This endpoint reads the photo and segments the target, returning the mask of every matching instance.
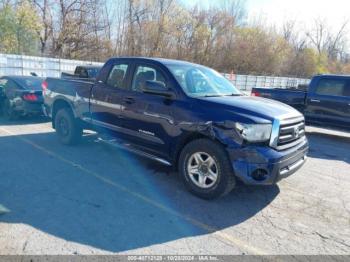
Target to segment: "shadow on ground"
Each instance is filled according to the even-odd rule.
[[[3,125],[11,126],[12,125],[24,125],[35,124],[39,124],[49,122],[52,120],[50,118],[43,116],[30,116],[20,117],[14,120],[9,120],[5,119],[0,113],[0,126]]]
[[[22,223],[59,238],[100,249],[115,252],[150,246],[184,238],[207,234],[207,230],[202,226],[194,225],[198,222],[208,225],[215,231],[240,224],[250,218],[270,204],[279,192],[278,186],[264,187],[250,187],[239,185],[229,196],[213,201],[204,201],[193,196],[186,191],[176,174],[170,169],[96,142],[94,136],[85,137],[82,144],[75,147],[68,147],[59,144],[54,133],[45,133],[16,136],[0,136],[0,202],[11,211],[0,216],[0,221],[7,223]]]
[[[326,133],[321,131],[319,132],[313,131],[307,133],[307,135],[310,145],[309,153],[308,154],[310,157],[322,159],[343,161],[349,163],[350,163],[350,137],[339,134]]]

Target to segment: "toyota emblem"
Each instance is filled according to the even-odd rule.
[[[294,130],[294,137],[297,138],[299,137],[299,127],[295,127]]]

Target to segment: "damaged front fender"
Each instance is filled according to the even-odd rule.
[[[231,121],[216,122],[210,121],[205,122],[193,123],[186,122],[180,123],[181,129],[187,132],[194,132],[205,136],[218,141],[224,145],[228,146],[237,147],[241,147],[244,143],[243,139],[238,132],[235,127],[235,122]]]

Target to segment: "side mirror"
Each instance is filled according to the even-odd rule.
[[[171,89],[166,87],[164,83],[152,80],[147,80],[142,90],[145,93],[161,96],[167,97],[168,98],[172,98],[174,97],[174,93]]]

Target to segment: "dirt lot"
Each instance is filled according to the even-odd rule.
[[[11,212],[0,215],[0,254],[105,254],[109,253],[146,254],[334,254],[350,254],[350,134],[313,128],[307,129],[311,147],[307,163],[299,172],[272,187],[249,187],[240,185],[227,197],[210,202],[199,199],[187,193],[176,174],[169,169],[96,141],[95,134],[86,135],[81,145],[74,147],[62,146],[48,123],[43,119],[31,119],[8,123],[0,119],[0,204]]]

